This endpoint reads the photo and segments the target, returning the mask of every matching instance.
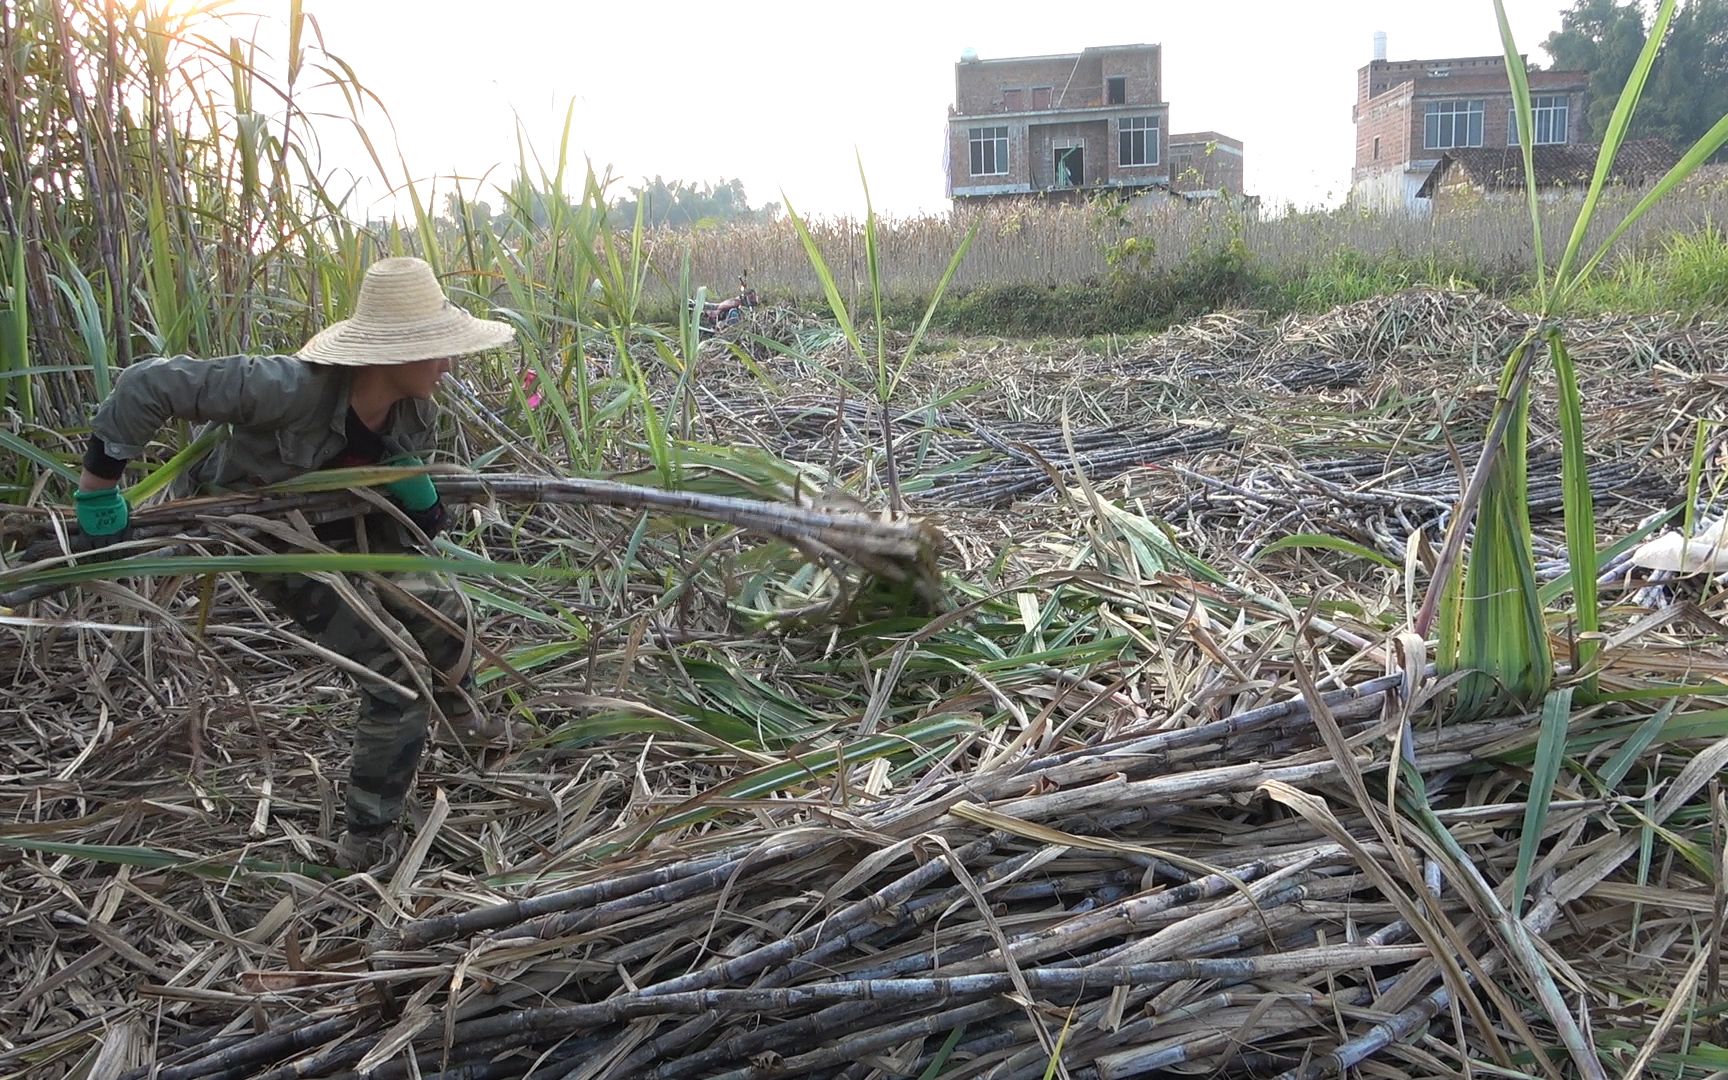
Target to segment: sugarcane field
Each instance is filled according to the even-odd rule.
[[[640,13],[501,0],[486,24],[439,5],[12,0],[0,17],[0,1077],[64,1080],[580,1080],[1728,1077],[1728,234],[1728,0],[1476,2],[1449,14],[1336,13],[1434,56],[1461,40],[1484,56],[1365,62],[1351,119],[1319,77],[1288,94],[1318,101],[1354,166],[1349,198],[1303,210],[1266,111],[1215,92],[1179,58],[1229,51],[1211,13],[1176,12],[988,32],[929,5],[879,12],[941,42],[905,45],[906,88],[851,91],[901,32],[872,24],[842,51],[802,52],[799,8],[721,29],[669,10],[659,85],[607,83],[626,55],[557,61],[571,37],[639,25]],[[807,158],[760,207],[739,183],[640,182],[626,128],[734,75],[738,108],[662,123],[719,163],[779,152],[742,143],[799,130]],[[900,95],[948,124],[946,159],[871,124],[827,133],[811,117],[894,113]],[[1296,8],[1225,0],[1216,21],[1259,21],[1247,57],[1296,41]],[[542,66],[561,103],[551,120],[492,104]],[[517,55],[474,51],[482,36],[544,17]]]

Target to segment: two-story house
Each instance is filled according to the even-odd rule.
[[[1037,194],[1057,199],[1105,190],[1171,189],[1173,173],[1172,151],[1177,149],[1193,186],[1223,187],[1241,193],[1242,143],[1212,132],[1172,136],[1161,78],[1161,46],[1138,44],[1087,48],[1079,53],[984,60],[968,51],[955,66],[956,96],[949,115],[947,194],[957,201]]]
[[[1456,149],[1517,146],[1518,134],[1505,58],[1499,55],[1390,62],[1385,57],[1385,35],[1376,33],[1374,59],[1358,71],[1358,97],[1353,109],[1357,145],[1351,187],[1352,202],[1372,209],[1426,211],[1428,202],[1417,194],[1443,154]],[[1536,145],[1566,144],[1580,140],[1587,101],[1588,71],[1532,70],[1528,71]]]

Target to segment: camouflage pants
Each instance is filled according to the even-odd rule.
[[[364,829],[398,821],[425,744],[431,708],[408,665],[382,633],[332,586],[303,575],[248,575],[257,593],[294,622],[310,640],[417,694],[411,699],[384,682],[356,675],[360,697],[346,800],[347,825]],[[419,674],[433,690],[433,700],[446,716],[457,716],[470,710],[466,693],[471,684],[467,654],[468,617],[460,596],[444,579],[426,573],[380,575],[409,595],[427,605],[464,632],[455,637],[443,625],[391,589],[372,586],[359,577],[346,578],[353,590],[373,601],[373,615],[403,643]]]

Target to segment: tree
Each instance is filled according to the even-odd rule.
[[[1728,112],[1728,0],[1691,0],[1674,16],[1671,31],[1649,79],[1649,114],[1643,118],[1646,133],[1667,139],[1681,149],[1690,146]]]
[[[694,228],[724,222],[772,221],[778,216],[781,207],[776,203],[768,203],[759,208],[751,208],[741,180],[722,178],[717,185],[705,183],[699,185],[676,180],[669,183],[658,176],[631,190],[629,196],[613,200],[609,216],[618,227],[630,227],[641,204],[645,227]]]
[[[1601,140],[1619,95],[1646,40],[1644,16],[1636,0],[1578,0],[1573,9],[1562,14],[1561,29],[1548,37],[1543,44],[1556,69],[1588,71],[1589,75],[1589,105],[1586,113],[1578,118],[1580,135],[1591,141]]]
[[[1728,0],[1686,0],[1671,22],[1668,37],[1656,59],[1629,134],[1630,138],[1663,137],[1681,151],[1691,145],[1728,111]],[[1573,8],[1562,14],[1561,29],[1549,35],[1543,46],[1556,68],[1589,71],[1589,107],[1579,119],[1578,137],[1599,142],[1648,33],[1645,10],[1637,0],[1577,0]]]
[[[443,198],[443,211],[437,220],[450,223],[457,227],[473,231],[489,230],[500,233],[508,223],[494,212],[490,203],[484,200],[470,200],[458,193],[446,193]]]

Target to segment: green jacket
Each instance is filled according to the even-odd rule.
[[[173,418],[203,425],[230,424],[232,434],[192,467],[178,485],[182,493],[225,490],[275,483],[318,468],[345,447],[351,368],[311,364],[287,355],[239,355],[209,359],[182,356],[151,358],[124,368],[94,417],[92,429],[112,458],[136,459],[164,424]],[[407,453],[423,457],[433,448],[436,411],[428,401],[404,399],[393,407],[381,436],[391,456]]]

